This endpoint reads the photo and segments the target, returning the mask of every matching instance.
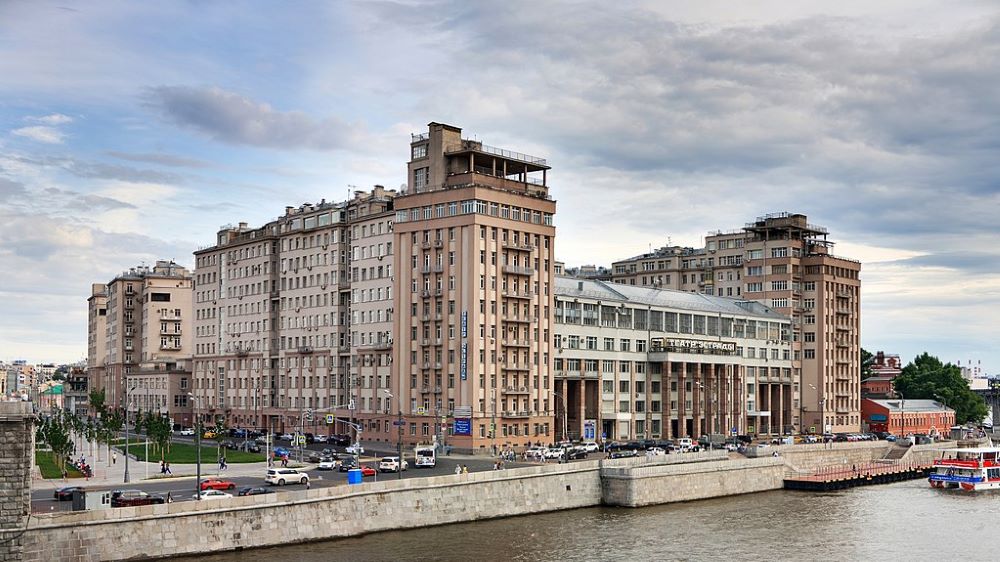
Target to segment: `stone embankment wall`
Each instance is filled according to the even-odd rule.
[[[636,507],[782,489],[785,470],[785,464],[781,458],[763,457],[755,459],[729,460],[716,460],[688,463],[670,463],[628,467],[607,467],[600,469],[603,486],[603,504],[610,505]]]
[[[0,402],[0,561],[22,561],[22,544],[25,538],[22,534],[28,520],[30,507],[30,471],[33,464],[34,416],[29,402]]]
[[[802,444],[774,446],[760,450],[760,455],[770,455],[776,450],[788,466],[788,472],[789,476],[799,473],[810,473],[822,467],[860,465],[884,458],[892,445],[884,441],[867,442]]]

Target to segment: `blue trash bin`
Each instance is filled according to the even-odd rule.
[[[348,472],[348,484],[350,485],[361,484],[363,481],[363,477],[361,469],[350,469]]]

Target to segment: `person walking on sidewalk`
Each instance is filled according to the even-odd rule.
[[[166,463],[165,464],[165,474],[168,475],[172,475],[172,473],[170,467],[170,463],[168,462]]]

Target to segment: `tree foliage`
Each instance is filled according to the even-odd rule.
[[[57,409],[47,416],[43,418],[37,430],[36,438],[48,445],[52,452],[52,459],[61,472],[65,473],[67,459],[76,450],[72,437],[74,416],[65,410]]]
[[[145,431],[147,439],[153,442],[160,453],[161,461],[165,460],[165,455],[169,450],[169,446],[172,435],[172,427],[168,417],[150,411],[141,419],[141,426]]]
[[[925,352],[904,367],[901,374],[894,379],[893,386],[905,399],[928,399],[940,401],[956,411],[956,423],[961,424],[969,423],[980,424],[988,413],[988,409],[983,399],[968,388],[968,382],[962,377],[960,368],[949,363],[944,364],[937,358]]]
[[[860,355],[860,363],[861,379],[862,381],[866,380],[873,375],[872,366],[874,363],[875,356],[863,348],[861,348]]]

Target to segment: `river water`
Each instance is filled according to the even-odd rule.
[[[736,560],[740,562],[782,560],[865,560],[888,561],[997,560],[1000,556],[1000,548],[994,534],[1000,527],[1000,493],[971,495],[955,491],[929,489],[925,479],[828,493],[779,491],[637,509],[615,508],[592,508],[402,531],[384,532],[354,538],[183,559],[205,562],[350,561],[533,561]]]

